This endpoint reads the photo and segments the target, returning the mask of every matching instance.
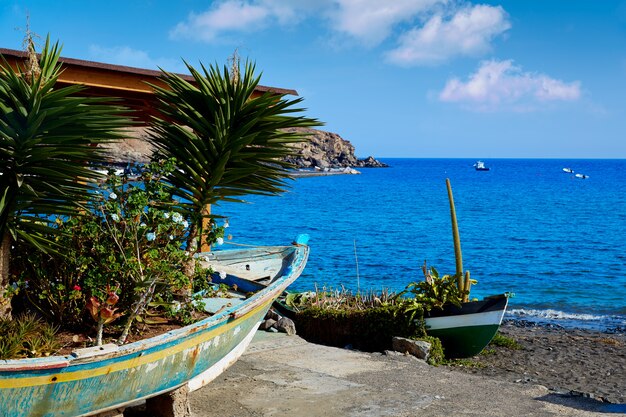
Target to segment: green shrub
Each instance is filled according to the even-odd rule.
[[[295,320],[298,331],[304,338],[312,342],[341,347],[350,345],[356,349],[367,351],[383,351],[391,348],[391,340],[393,336],[410,337],[424,336],[423,323],[419,320],[409,320],[405,314],[400,314],[399,306],[389,305],[361,310],[328,309],[316,307],[310,307],[296,314]]]
[[[78,216],[55,219],[60,234],[55,238],[64,251],[62,255],[39,252],[33,253],[25,247],[18,247],[13,267],[15,279],[19,284],[22,300],[52,323],[82,327],[89,326],[95,321],[100,336],[104,324],[112,323],[122,316],[126,324],[118,342],[123,343],[134,320],[144,314],[149,303],[156,297],[162,305],[173,302],[177,295],[190,293],[190,280],[183,270],[183,265],[193,259],[184,248],[190,221],[171,209],[176,204],[171,189],[160,179],[175,168],[174,160],[150,164],[143,173],[140,181],[132,181],[126,176],[109,175],[107,180],[93,196],[89,210]],[[223,229],[213,224],[212,235],[213,240],[223,236]],[[197,271],[198,275],[207,278],[206,271]],[[197,279],[196,285],[203,286],[205,280]]]
[[[12,359],[47,356],[53,354],[60,348],[60,344],[56,339],[56,334],[57,328],[49,325],[40,320],[33,315],[22,315],[10,320],[0,320],[0,359]]]
[[[496,346],[505,348],[513,350],[519,350],[523,349],[523,346],[513,338],[506,336],[499,332],[498,332],[490,342],[490,346]]]

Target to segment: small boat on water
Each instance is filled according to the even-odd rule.
[[[574,170],[570,168],[566,167],[562,169],[565,173],[574,173]]]
[[[486,167],[484,162],[479,160],[472,166],[474,166],[476,171],[488,171],[491,169],[488,167]]]
[[[575,175],[576,178],[585,179],[589,178],[589,176],[584,174],[578,173],[576,174]]]
[[[124,407],[135,402],[169,392],[187,385],[190,391],[198,389],[212,381],[239,358],[250,342],[259,324],[274,300],[300,275],[307,262],[309,250],[304,236],[298,238],[293,246],[261,246],[232,250],[222,250],[200,254],[199,262],[215,270],[214,283],[236,284],[238,290],[223,299],[207,297],[207,311],[215,308],[215,314],[194,324],[147,339],[120,346],[112,344],[76,350],[69,355],[15,360],[0,360],[0,415],[14,417],[61,417],[88,416]]]

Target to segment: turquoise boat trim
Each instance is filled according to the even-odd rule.
[[[193,380],[195,390],[206,383],[238,358],[249,342],[251,333],[255,331],[274,299],[300,275],[307,261],[309,250],[307,246],[289,246],[287,252],[289,257],[280,275],[270,284],[238,305],[225,308],[217,314],[199,322],[153,338],[97,352],[81,350],[72,355],[44,358],[0,361],[0,409],[4,415],[14,417],[72,417],[92,415],[173,390]],[[215,372],[206,372],[215,367]]]

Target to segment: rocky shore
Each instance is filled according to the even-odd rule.
[[[555,392],[589,397],[600,401],[626,405],[626,334],[609,334],[583,330],[571,330],[553,326],[539,325],[523,321],[506,321],[501,328],[501,333],[515,340],[521,345],[521,349],[512,349],[491,346],[478,356],[468,361],[474,365],[454,367],[460,371],[520,384],[540,384]]]
[[[312,168],[317,167],[322,169],[329,168],[343,168],[347,167],[366,168],[373,168],[388,167],[388,165],[377,160],[372,156],[362,159],[358,159],[355,155],[355,148],[351,143],[335,133],[328,132],[314,129],[300,128],[294,128],[289,131],[295,131],[309,135],[309,140],[295,145],[293,155],[285,159],[294,165],[298,168]]]
[[[355,156],[355,148],[351,143],[335,133],[313,129],[301,128],[290,129],[309,135],[309,140],[295,145],[293,155],[284,159],[299,168],[337,169],[349,167],[354,168],[371,168],[386,167],[389,166],[377,160],[372,156],[360,159]],[[125,165],[130,162],[135,163],[147,163],[153,150],[150,145],[145,139],[146,133],[142,127],[128,129],[128,137],[121,142],[109,145],[107,149],[112,163],[118,165]]]

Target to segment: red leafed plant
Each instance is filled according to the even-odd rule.
[[[109,285],[107,285],[106,294],[107,298],[103,302],[94,296],[91,296],[86,304],[86,308],[97,323],[97,341],[96,343],[99,347],[102,343],[102,338],[104,325],[113,322],[123,314],[115,312],[119,309],[113,307],[119,302],[119,297],[116,292],[120,288],[111,289]]]

